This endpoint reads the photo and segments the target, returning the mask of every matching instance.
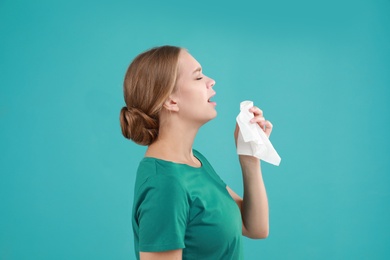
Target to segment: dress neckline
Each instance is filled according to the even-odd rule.
[[[202,169],[204,165],[204,163],[199,157],[193,149],[193,156],[199,161],[200,165],[201,166],[194,166],[184,163],[176,162],[163,159],[155,157],[147,156],[146,156],[143,158],[147,160],[150,159],[166,163],[178,165],[189,167],[195,169]]]

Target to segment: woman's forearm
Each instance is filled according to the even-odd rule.
[[[245,236],[252,238],[267,238],[269,231],[269,215],[268,200],[260,166],[260,160],[251,156],[240,155],[239,158],[242,170],[244,190],[244,194],[241,209],[243,225],[243,232]]]

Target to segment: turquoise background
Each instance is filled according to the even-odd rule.
[[[390,140],[388,136],[390,129],[390,2],[386,0],[274,1],[98,1],[0,0],[0,232],[0,259],[134,259],[131,214],[135,170],[146,149],[122,138],[119,123],[119,110],[123,106],[122,83],[125,71],[131,60],[140,52],[157,45],[170,44],[186,47],[203,66],[205,73],[216,80],[218,117],[202,128],[194,146],[206,156],[220,175],[237,193],[242,194],[242,181],[234,146],[233,133],[240,102],[247,99],[254,101],[275,125],[271,140],[283,160],[279,167],[263,163],[263,171],[270,202],[270,237],[265,240],[244,240],[246,259],[390,259]]]

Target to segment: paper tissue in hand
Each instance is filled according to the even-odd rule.
[[[249,110],[253,105],[253,101],[243,101],[240,105],[240,112],[236,119],[239,127],[239,130],[237,142],[237,154],[254,156],[264,161],[272,164],[278,166],[280,163],[281,159],[280,157],[269,140],[267,136],[257,123],[250,123],[250,120],[255,116]]]

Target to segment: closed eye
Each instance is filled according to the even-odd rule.
[[[202,80],[203,78],[204,77],[200,77],[196,78],[196,80]]]

